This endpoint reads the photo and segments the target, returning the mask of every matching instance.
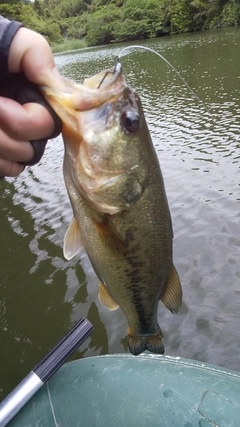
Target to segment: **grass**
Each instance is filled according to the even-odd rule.
[[[87,46],[87,44],[85,40],[83,39],[66,39],[62,42],[54,44],[51,46],[53,54],[54,53],[58,53],[66,51],[84,48],[88,47]]]

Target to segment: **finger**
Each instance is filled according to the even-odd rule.
[[[51,115],[47,110],[47,109],[40,104],[34,103],[29,103],[22,105],[11,99],[0,97],[0,127],[9,135],[14,139],[25,140],[36,140],[46,138],[53,133],[55,126],[54,120]]]
[[[64,85],[60,76],[55,70],[54,72],[55,64],[51,49],[45,38],[39,34],[26,28],[20,28],[14,37],[9,50],[9,68],[10,72],[15,73],[23,71],[27,78],[32,82],[39,85],[44,85],[61,89]]]
[[[16,140],[12,138],[8,135],[1,129],[0,130],[0,159],[5,160],[9,162],[25,162],[29,161],[33,158],[34,154],[34,151],[32,146],[30,142],[26,141]],[[22,171],[22,166],[21,169]]]
[[[5,160],[0,158],[0,177],[4,177],[6,176],[11,177],[15,177],[19,175],[22,171],[24,168],[23,166],[18,163]]]

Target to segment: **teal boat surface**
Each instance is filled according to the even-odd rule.
[[[91,357],[67,363],[49,380],[23,408],[8,425],[12,427],[124,427],[156,427],[236,427],[240,426],[240,373],[196,361],[174,357],[145,354],[136,357],[126,354]]]

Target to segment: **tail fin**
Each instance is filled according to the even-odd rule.
[[[134,355],[138,355],[144,351],[147,350],[151,351],[153,353],[160,354],[164,354],[165,348],[164,350],[164,346],[162,342],[163,335],[160,333],[155,334],[157,335],[146,335],[148,336],[134,335],[128,333],[128,339],[129,337],[128,343],[130,352]]]

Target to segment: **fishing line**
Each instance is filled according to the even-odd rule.
[[[197,101],[202,105],[205,110],[205,112],[209,113],[213,121],[211,125],[208,127],[213,129],[216,122],[219,126],[219,122],[213,114],[209,107],[200,99],[190,86],[176,69],[163,55],[148,47],[140,45],[132,45],[123,48],[116,58],[115,68],[116,70],[116,65],[120,60],[120,58],[124,56],[129,54],[130,53],[125,51],[132,49],[143,49],[155,54],[159,57],[174,71],[185,86]]]
[[[199,103],[203,105],[206,110],[206,111],[210,113],[210,111],[206,104],[200,99],[190,86],[176,69],[164,56],[152,49],[148,47],[139,45],[130,45],[132,46],[128,46],[122,49],[121,53],[117,56],[117,61],[121,59],[120,58],[128,54],[128,52],[124,54],[122,53],[125,51],[131,49],[143,49],[155,54],[161,58],[177,75],[181,80],[185,86]]]

